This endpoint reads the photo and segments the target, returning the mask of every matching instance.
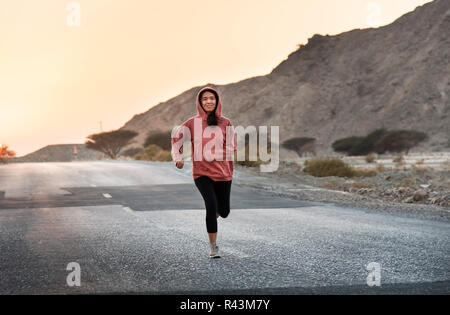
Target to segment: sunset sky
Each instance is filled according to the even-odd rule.
[[[134,116],[193,87],[208,83],[225,84],[268,73],[314,34],[333,35],[354,29],[385,25],[430,0],[166,0],[82,0],[74,1],[52,0],[0,0],[0,114],[2,118],[0,125],[0,144],[6,144],[20,156],[27,154],[49,144],[83,143],[89,134],[100,132],[100,120],[104,131],[120,128]]]

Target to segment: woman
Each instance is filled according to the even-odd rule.
[[[233,173],[234,153],[236,149],[236,140],[233,127],[230,120],[222,115],[222,105],[218,92],[211,87],[205,87],[198,92],[196,100],[197,115],[190,118],[183,123],[172,136],[172,157],[177,168],[183,168],[184,162],[181,155],[182,151],[182,137],[191,141],[192,155],[192,173],[194,181],[204,200],[206,211],[206,224],[210,245],[210,258],[219,258],[219,249],[216,243],[217,237],[217,220],[219,216],[226,218],[230,211],[230,195]]]

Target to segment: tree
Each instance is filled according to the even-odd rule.
[[[394,130],[389,132],[378,141],[375,145],[375,153],[381,154],[387,151],[392,152],[400,152],[405,151],[406,156],[410,149],[415,146],[419,143],[429,138],[425,133],[419,131],[409,130]]]
[[[95,134],[90,135],[86,138],[88,139],[85,143],[87,148],[102,152],[115,160],[120,153],[123,147],[129,144],[131,139],[135,137],[138,133],[128,130],[115,130],[117,131],[106,132]]]
[[[13,151],[8,149],[8,146],[4,144],[2,144],[2,145],[0,148],[0,163],[7,163],[7,159],[16,156],[16,153]]]
[[[348,150],[348,155],[351,156],[355,156],[366,155],[372,152],[374,152],[375,148],[375,144],[387,134],[388,132],[386,129],[382,128],[374,130],[367,135],[360,141],[355,143],[355,145]]]
[[[354,147],[362,141],[364,140],[364,137],[358,136],[350,136],[352,137],[343,138],[336,140],[332,143],[332,147],[336,152],[343,153],[348,153]]]
[[[339,139],[333,142],[332,147],[334,151],[338,152],[345,153],[350,156],[366,155],[374,151],[375,144],[384,136],[389,132],[385,128],[379,128],[362,137],[360,136],[353,136]]]
[[[302,157],[305,153],[305,156],[308,152],[315,156],[316,154],[315,142],[316,140],[315,138],[303,137],[297,137],[295,138],[291,138],[283,142],[282,146],[287,149],[295,151],[299,156],[300,157]]]

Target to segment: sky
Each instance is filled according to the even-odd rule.
[[[314,34],[333,35],[354,29],[384,26],[429,0],[168,0],[0,0],[0,115],[3,119],[0,125],[0,145],[5,144],[20,157],[50,144],[84,143],[88,135],[120,128],[135,115],[172,98],[193,87],[208,84],[226,84],[269,73],[301,44],[305,44]]]

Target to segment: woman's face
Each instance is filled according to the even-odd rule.
[[[212,112],[214,109],[216,105],[216,99],[214,94],[208,91],[207,91],[203,93],[201,99],[201,104],[204,109],[208,114]]]

